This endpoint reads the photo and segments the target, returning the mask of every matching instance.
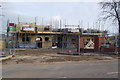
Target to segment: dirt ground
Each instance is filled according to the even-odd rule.
[[[16,50],[15,57],[11,58],[10,60],[4,61],[3,60],[3,65],[8,64],[14,64],[29,63],[49,63],[58,62],[73,61],[88,61],[103,60],[111,60],[120,58],[116,55],[70,55],[56,54],[60,52],[60,49],[28,49],[26,50]]]

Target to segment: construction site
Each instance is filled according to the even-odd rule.
[[[2,34],[0,34],[0,51],[1,55],[0,57],[0,61],[2,61],[3,78],[118,78],[118,72],[119,74],[118,67],[118,61],[120,58],[119,56],[120,52],[120,47],[119,41],[120,37],[117,31],[112,33],[109,31],[108,25],[107,27],[108,29],[104,29],[103,25],[107,26],[104,23],[102,24],[98,21],[92,23],[90,22],[86,22],[80,21],[79,20],[77,24],[68,23],[66,19],[59,18],[59,16],[56,16],[53,18],[48,19],[48,16],[46,19],[43,17],[32,17],[31,21],[31,17],[27,16],[28,18],[20,16],[15,17],[17,18],[12,17],[11,19],[7,18],[6,23],[4,23],[5,28],[1,29],[3,30]],[[74,18],[72,21],[74,22]],[[91,24],[93,25],[89,25],[89,23]],[[85,25],[82,24],[84,23]]]
[[[52,28],[52,25],[36,25],[36,22],[34,23],[23,23],[18,22],[18,24],[8,22],[10,21],[8,19],[7,28],[7,35],[2,35],[5,37],[1,40],[3,45],[1,46],[1,50],[9,49],[13,50],[18,49],[61,49],[60,53],[77,54],[79,54],[87,52],[94,52],[105,53],[103,52],[112,53],[118,53],[120,50],[118,47],[117,49],[117,36],[109,36],[109,34],[108,33],[104,33],[104,30],[103,32],[99,30],[89,29],[85,30],[78,25],[65,25],[64,24],[65,28],[61,28],[55,29],[57,28]],[[73,28],[68,28],[71,27]],[[34,19],[36,20],[36,18]],[[10,52],[9,54],[11,54]],[[13,52],[12,54],[14,54]]]
[[[115,55],[119,53],[120,49],[120,48],[117,48],[117,36],[109,36],[109,34],[104,31],[102,31],[94,29],[90,29],[84,30],[85,29],[81,28],[81,25],[56,25],[60,27],[58,28],[54,28],[53,25],[37,25],[36,20],[37,20],[35,16],[35,22],[33,23],[24,23],[19,21],[19,16],[18,19],[18,23],[11,23],[9,19],[7,22],[7,31],[6,35],[7,36],[3,35],[4,37],[1,39],[2,43],[1,49],[3,53],[3,57],[5,55],[14,55],[22,54],[23,55],[24,53],[26,54],[40,54],[45,52],[46,53],[50,51],[52,53],[70,55],[106,55],[104,54],[111,55]],[[60,28],[64,26],[66,28]],[[20,52],[22,51],[23,53],[23,54]],[[70,28],[71,27],[73,28]]]
[[[120,50],[120,49],[116,47],[117,42],[116,41],[116,36],[113,36],[111,40],[111,37],[106,33],[104,33],[98,30],[93,30],[93,32],[89,30],[85,30],[81,28],[80,29],[80,25],[65,25],[66,28],[61,29],[63,28],[53,29],[53,25],[46,25],[48,26],[42,25],[36,25],[36,21],[35,23],[23,23],[17,22],[20,24],[10,23],[8,19],[7,28],[7,34],[2,40],[2,44],[5,44],[2,47],[3,52],[2,53],[3,56],[1,60],[2,60],[3,70],[3,78],[14,78],[12,77],[19,78],[26,78],[25,74],[26,75],[30,77],[28,78],[32,78],[36,76],[38,78],[51,78],[55,77],[60,78],[58,77],[62,76],[62,78],[67,77],[92,77],[99,77],[96,73],[100,72],[99,71],[95,72],[96,76],[83,76],[85,75],[77,76],[68,76],[73,72],[71,68],[70,67],[68,68],[68,65],[72,66],[73,64],[77,64],[82,65],[83,63],[85,64],[89,64],[94,65],[93,67],[97,68],[97,63],[101,63],[102,64],[107,63],[112,65],[114,65],[110,63],[113,61],[117,62],[119,58],[118,54]],[[104,77],[108,77],[110,78],[117,77],[117,74],[113,75],[108,75],[109,73],[100,76]],[[12,72],[12,68],[18,72],[20,73],[16,74],[12,73],[8,73],[10,69]],[[60,69],[55,65],[63,66],[62,68],[61,66],[61,72],[54,69]],[[67,28],[67,26],[72,26],[72,27],[76,26],[78,27],[74,29],[70,28]],[[46,73],[36,72],[40,70],[43,70],[47,72]],[[65,70],[63,72],[64,67],[67,67],[69,70],[69,72]],[[74,73],[74,75],[80,74],[79,70],[78,71],[78,73]],[[31,74],[28,74],[28,71],[30,71],[32,70]],[[53,76],[49,75],[52,73],[56,73],[57,74],[51,75]],[[33,64],[37,66],[39,70],[37,70],[37,69]],[[15,68],[15,67],[19,66],[20,68],[19,69]],[[111,70],[117,70],[117,65],[116,68]],[[89,65],[89,69],[93,70]],[[24,66],[24,71],[22,67],[22,66]],[[83,74],[88,74],[84,72],[83,72]],[[11,74],[12,75],[7,75],[7,74]],[[105,69],[107,68],[103,68],[101,69]],[[48,69],[48,71],[46,71],[46,69]],[[49,73],[49,71],[50,70],[51,73]],[[6,68],[11,67],[8,69]],[[76,69],[75,67],[73,70]],[[42,68],[47,68],[44,70],[45,69]],[[105,66],[107,65],[102,65]],[[79,66],[78,65],[78,70]],[[61,73],[64,72],[66,73]]]

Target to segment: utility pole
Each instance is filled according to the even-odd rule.
[[[42,18],[42,27],[43,25],[43,16]]]
[[[35,19],[35,28],[36,40],[37,38],[37,32],[36,21],[36,16]],[[37,43],[36,42],[36,44],[37,44]]]
[[[80,33],[78,36],[78,52],[80,55]]]
[[[81,30],[83,34],[83,19],[81,22]]]
[[[60,33],[61,31],[62,24],[61,19],[60,20]]]
[[[7,25],[7,47],[6,45],[7,49],[9,45],[9,26],[8,28],[9,24],[9,20],[8,18]]]
[[[88,24],[88,33],[90,33],[89,30],[89,21]]]
[[[18,17],[18,27],[17,25],[18,29],[18,41],[17,39],[18,43],[16,44],[20,44],[19,41],[20,37],[19,39],[20,35],[19,29],[20,31],[19,22],[19,15]]]

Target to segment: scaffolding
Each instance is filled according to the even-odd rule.
[[[43,17],[42,20],[41,25],[38,25],[37,22],[37,17],[34,18],[34,23],[24,23],[27,25],[31,24],[32,25],[30,26],[34,25],[34,31],[23,31],[23,28],[22,31],[20,25],[25,22],[20,22],[19,17],[18,18],[18,25],[15,31],[9,32],[9,29],[7,32],[7,36],[8,42],[6,44],[6,48],[10,48],[14,50],[16,49],[14,48],[34,49],[32,48],[37,49],[43,48],[48,49],[54,49],[59,48],[61,49],[61,53],[74,54],[80,54],[86,52],[88,49],[88,52],[93,51],[91,52],[95,52],[94,48],[96,44],[95,43],[95,38],[98,37],[98,38],[103,37],[103,35],[106,33],[101,33],[97,31],[90,30],[90,28],[88,31],[83,30],[80,26],[80,24],[78,25],[66,25],[65,23],[63,26],[61,20],[60,23],[60,29],[52,29],[53,25],[53,24],[50,25],[46,27],[43,23]],[[114,48],[113,50],[114,52],[118,52],[119,50],[117,47],[117,38],[118,37],[114,38],[114,43],[108,47],[110,48]],[[105,48],[106,46],[107,48],[105,39],[103,39],[100,44],[101,44],[99,52],[103,52],[104,54],[106,48]],[[70,29],[66,26],[77,26],[76,29],[77,27],[76,33],[74,29]],[[12,51],[11,50],[12,54],[16,52]],[[9,21],[8,19],[8,23],[10,23]],[[65,26],[65,28],[62,27]],[[85,36],[86,38],[86,39],[84,38]],[[91,39],[88,38],[91,37]],[[33,27],[29,27],[31,28]],[[108,35],[107,37],[109,37]]]

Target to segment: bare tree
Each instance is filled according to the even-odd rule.
[[[113,23],[118,24],[118,29],[119,35],[120,37],[120,0],[111,0],[108,2],[109,1],[104,2],[106,1],[102,2],[100,2],[100,4],[102,12],[102,19],[105,20],[112,20]],[[119,39],[118,43],[119,42],[118,44],[120,44],[120,39]],[[120,45],[119,46],[120,48]]]

